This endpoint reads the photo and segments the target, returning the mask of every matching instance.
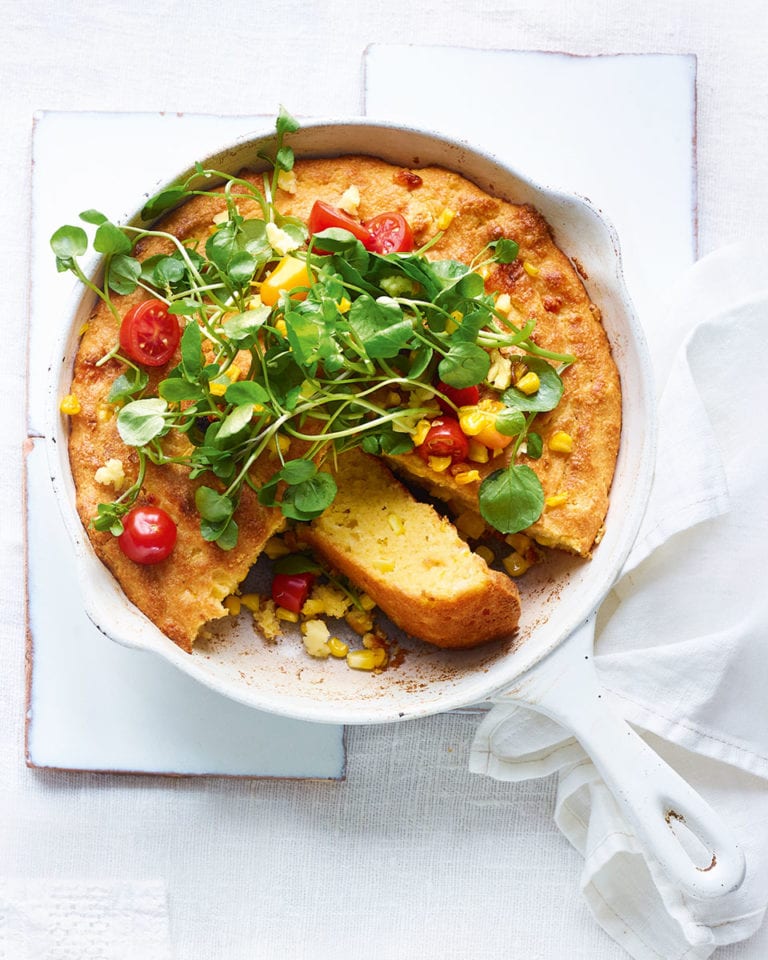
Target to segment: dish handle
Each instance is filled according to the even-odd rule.
[[[744,878],[746,866],[743,852],[730,828],[701,796],[678,774],[614,711],[598,680],[593,658],[594,615],[538,664],[522,675],[505,697],[516,700],[558,722],[576,737],[610,790],[646,854],[654,858],[672,883],[690,896],[701,899],[719,897],[739,888]]]

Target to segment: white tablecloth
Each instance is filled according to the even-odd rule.
[[[298,115],[355,114],[361,106],[360,56],[369,42],[463,44],[470,47],[560,50],[576,54],[628,52],[694,52],[698,57],[699,236],[701,254],[735,240],[765,235],[768,194],[764,167],[768,149],[768,17],[762,0],[746,0],[728,5],[662,0],[602,2],[456,0],[451,4],[296,3],[259,7],[239,1],[219,6],[174,2],[110,4],[0,0],[3,25],[0,79],[4,124],[0,153],[7,227],[0,235],[4,282],[3,394],[7,411],[2,439],[0,487],[5,507],[0,533],[0,670],[5,688],[0,704],[0,861],[3,876],[71,881],[162,881],[167,889],[171,941],[177,958],[346,957],[364,953],[376,960],[415,955],[425,958],[511,957],[517,960],[621,960],[624,952],[596,926],[578,892],[579,860],[551,822],[555,785],[550,779],[511,786],[468,774],[466,757],[478,721],[472,716],[443,716],[404,725],[350,730],[348,779],[343,783],[244,782],[123,778],[31,772],[23,764],[24,681],[23,532],[19,504],[24,413],[30,134],[32,114],[38,109],[149,110],[245,114],[272,112],[280,101]],[[764,928],[751,941],[720,950],[716,960],[758,960],[768,955],[768,931]],[[489,116],[505,123],[505,91],[488,91]],[[126,150],[151,149],[152,144],[126,144]],[[83,163],[109,163],[108,158],[83,157]]]

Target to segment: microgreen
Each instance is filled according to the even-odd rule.
[[[99,505],[94,527],[120,534],[123,517],[141,492],[146,463],[184,465],[191,480],[202,479],[194,494],[202,536],[227,551],[238,543],[237,509],[244,487],[254,490],[262,504],[280,509],[290,520],[307,521],[319,516],[335,498],[336,484],[322,461],[356,445],[374,455],[397,455],[411,452],[416,424],[434,408],[432,385],[439,379],[456,389],[484,384],[489,373],[491,349],[505,349],[539,376],[540,388],[530,397],[512,386],[500,395],[504,408],[495,421],[500,433],[515,438],[511,465],[488,476],[480,487],[480,509],[489,524],[508,534],[536,521],[544,505],[541,485],[531,467],[514,462],[519,451],[532,460],[541,455],[541,438],[531,428],[537,414],[555,408],[563,392],[558,370],[575,358],[540,349],[533,340],[535,320],[517,328],[498,312],[479,272],[484,265],[514,261],[519,249],[512,237],[492,241],[469,265],[448,259],[431,260],[424,254],[433,242],[412,253],[377,254],[345,230],[331,228],[310,238],[305,223],[279,213],[274,202],[280,174],[293,170],[294,154],[286,139],[299,126],[281,107],[273,145],[258,154],[271,168],[261,177],[235,177],[197,164],[186,180],[166,188],[147,201],[141,214],[147,226],[118,225],[96,209],[79,214],[92,236],[81,226],[63,226],[51,236],[58,271],[69,271],[101,298],[120,323],[112,295],[130,294],[139,287],[164,302],[183,326],[178,366],[166,371],[152,391],[147,373],[122,357],[117,344],[99,363],[114,357],[126,363],[110,386],[107,401],[118,406],[117,429],[124,443],[138,451],[138,479],[113,502]],[[203,240],[183,242],[152,220],[202,192],[222,198],[222,212]],[[259,287],[281,259],[287,237],[292,257],[305,260],[311,283],[297,300],[284,291],[272,307],[260,302]],[[104,258],[101,287],[87,277],[78,261],[87,253],[89,247]],[[149,237],[162,240],[167,251],[139,260],[136,246]],[[166,442],[169,433],[186,439],[186,445]]]

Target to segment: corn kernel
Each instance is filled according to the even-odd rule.
[[[292,195],[296,193],[297,189],[297,180],[295,172],[293,171],[280,170],[278,175],[277,184],[281,190]]]
[[[476,440],[470,437],[469,441],[468,458],[469,461],[477,463],[488,463],[490,455],[488,447]]]
[[[241,603],[240,598],[234,595],[230,595],[224,599],[223,604],[230,616],[236,616],[240,613],[241,607]]]
[[[245,607],[253,613],[258,612],[261,604],[261,599],[258,594],[252,593],[246,593],[239,598],[241,605]]]
[[[350,651],[347,655],[346,660],[349,667],[356,670],[371,671],[375,668],[377,659],[373,650],[362,649]]]
[[[211,394],[218,397],[221,397],[225,394],[228,384],[223,383],[218,381],[212,381],[209,385],[209,389]]]
[[[527,395],[531,395],[539,390],[540,386],[540,380],[537,374],[530,370],[515,383],[516,388]]]
[[[474,539],[481,537],[484,533],[486,528],[485,523],[480,515],[470,512],[466,512],[459,515],[454,522],[456,526],[461,532]]]
[[[394,571],[395,567],[395,561],[389,558],[381,558],[376,560],[372,561],[372,567],[382,573],[386,573]]]
[[[372,649],[374,664],[374,670],[382,667],[387,663],[388,657],[386,649],[383,647],[378,647],[373,649]]]
[[[461,311],[456,310],[451,313],[449,318],[446,323],[446,331],[449,335],[456,331],[463,320],[464,315]]]
[[[530,566],[529,561],[515,551],[502,560],[503,565],[508,574],[513,577],[520,576],[526,572]]]
[[[436,472],[445,472],[451,464],[451,457],[444,457],[430,456],[427,461],[430,468]]]
[[[291,442],[289,438],[285,436],[281,435],[277,435],[275,439],[276,440],[276,444],[282,454],[286,455],[289,451]]]
[[[362,635],[373,629],[373,619],[369,611],[364,610],[354,609],[345,615],[345,620],[350,627],[357,633]]]
[[[540,272],[540,269],[529,261],[524,259],[523,263],[523,267],[525,271],[529,276],[534,277],[538,276]]]
[[[324,621],[312,619],[304,622],[301,627],[304,646],[307,652],[312,656],[319,659],[327,659],[331,652],[328,642],[330,636],[328,628]]]
[[[81,337],[86,333],[90,326],[90,322],[86,321],[80,327],[78,332],[78,336]]]
[[[268,540],[264,547],[264,551],[269,559],[274,560],[280,557],[288,555],[291,551],[282,538],[275,536]]]
[[[351,303],[348,298],[344,297],[343,296],[337,306],[339,313],[345,314],[349,311],[351,307]]]
[[[60,410],[64,415],[74,416],[80,413],[82,408],[79,399],[73,394],[68,394],[60,401]]]
[[[548,444],[550,450],[562,453],[570,454],[573,449],[573,439],[568,433],[561,431],[557,431],[550,437]]]
[[[507,314],[511,311],[512,307],[511,299],[508,293],[502,293],[497,296],[495,303],[495,308],[501,312]]]
[[[562,506],[567,502],[568,498],[567,494],[563,493],[558,493],[545,498],[545,505],[549,508],[554,508]]]
[[[102,423],[109,421],[115,416],[116,410],[115,405],[107,403],[99,403],[96,412],[97,420]]]
[[[390,528],[396,535],[403,535],[405,531],[405,525],[403,520],[395,514],[390,512],[387,517],[387,521]]]
[[[393,390],[388,392],[385,399],[384,404],[387,408],[391,407],[395,407],[401,405],[402,401],[401,395]]]
[[[330,653],[334,658],[341,659],[346,658],[349,651],[349,647],[346,643],[335,637],[331,637],[327,642]]]
[[[475,436],[488,426],[495,422],[495,418],[485,411],[476,406],[467,406],[459,408],[459,423],[462,431],[466,436],[471,437]]]
[[[476,272],[481,276],[483,280],[487,280],[491,273],[491,269],[489,265],[485,264],[479,268]]]
[[[225,374],[232,383],[239,380],[242,375],[242,370],[236,364],[232,364],[226,369]]]
[[[420,446],[424,441],[431,427],[431,423],[426,420],[420,420],[416,425],[415,431],[412,436],[413,440],[415,446]]]
[[[284,318],[281,317],[276,320],[274,325],[276,330],[284,337],[288,336],[287,335],[287,327]]]
[[[455,482],[459,485],[467,485],[479,481],[480,477],[479,471],[475,469],[461,471],[454,476]]]
[[[522,556],[525,556],[532,545],[531,538],[522,533],[514,533],[505,537],[505,542],[510,546],[518,553]]]
[[[446,230],[456,216],[455,212],[449,208],[444,208],[439,215],[437,221],[437,226],[440,231]]]
[[[363,610],[368,611],[373,610],[376,606],[376,602],[366,593],[360,594],[359,600]]]
[[[484,545],[480,545],[475,550],[476,554],[482,558],[489,566],[495,561],[495,555],[491,549]]]
[[[299,614],[279,606],[276,609],[276,616],[281,620],[295,623],[299,622]]]

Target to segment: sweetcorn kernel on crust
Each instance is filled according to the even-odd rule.
[[[508,293],[521,316],[537,315],[536,341],[543,347],[576,353],[580,362],[565,373],[566,395],[557,412],[540,419],[542,432],[562,429],[574,436],[574,453],[567,459],[548,454],[530,464],[539,473],[546,492],[563,491],[569,495],[565,506],[547,512],[530,531],[540,542],[587,555],[603,523],[620,433],[620,394],[618,377],[599,318],[571,264],[557,248],[543,219],[530,207],[512,205],[490,197],[462,177],[436,167],[409,172],[368,156],[296,161],[296,192],[277,191],[276,204],[282,212],[306,219],[316,198],[337,205],[351,184],[359,188],[361,220],[391,209],[403,213],[412,226],[418,246],[433,236],[446,209],[455,214],[440,242],[430,252],[430,257],[451,257],[468,262],[490,240],[506,235],[521,244],[519,262],[493,270],[486,287]],[[129,484],[135,478],[138,464],[134,452],[123,444],[105,404],[112,381],[125,369],[117,359],[95,366],[118,340],[118,324],[103,304],[92,315],[77,352],[72,388],[83,410],[72,418],[69,447],[79,513],[99,557],[113,573],[129,599],[178,645],[189,652],[202,625],[227,613],[221,601],[238,586],[270,537],[285,526],[279,511],[262,507],[248,489],[244,490],[236,518],[241,531],[237,547],[228,553],[202,540],[193,499],[197,484],[211,484],[210,476],[191,482],[182,467],[148,468],[139,503],[152,503],[166,509],[178,525],[178,541],[171,558],[148,568],[127,561],[111,534],[95,532],[89,524],[99,503],[113,499],[115,491],[96,482],[93,475],[109,458],[121,459]],[[195,197],[163,219],[162,228],[183,240],[204,243],[226,203],[216,196]],[[444,496],[476,509],[476,484],[460,488],[448,475],[426,474],[421,459],[412,455],[398,459],[397,466],[435,488]],[[148,238],[136,253],[141,259],[173,249],[159,238]],[[147,294],[112,298],[121,316]],[[244,216],[259,216],[257,204],[245,199],[237,201]],[[264,479],[273,473],[275,461],[258,466]],[[540,269],[533,278],[521,266],[524,259]],[[150,372],[150,388],[163,376],[163,370]],[[498,460],[480,470],[483,474],[502,464]]]
[[[333,567],[357,582],[405,632],[438,646],[448,648],[466,648],[514,634],[520,617],[520,601],[517,587],[506,575],[493,570],[460,539],[453,525],[429,505],[415,500],[380,460],[352,450],[340,458],[333,472],[339,491],[332,505],[316,520],[301,529],[301,537]]]

